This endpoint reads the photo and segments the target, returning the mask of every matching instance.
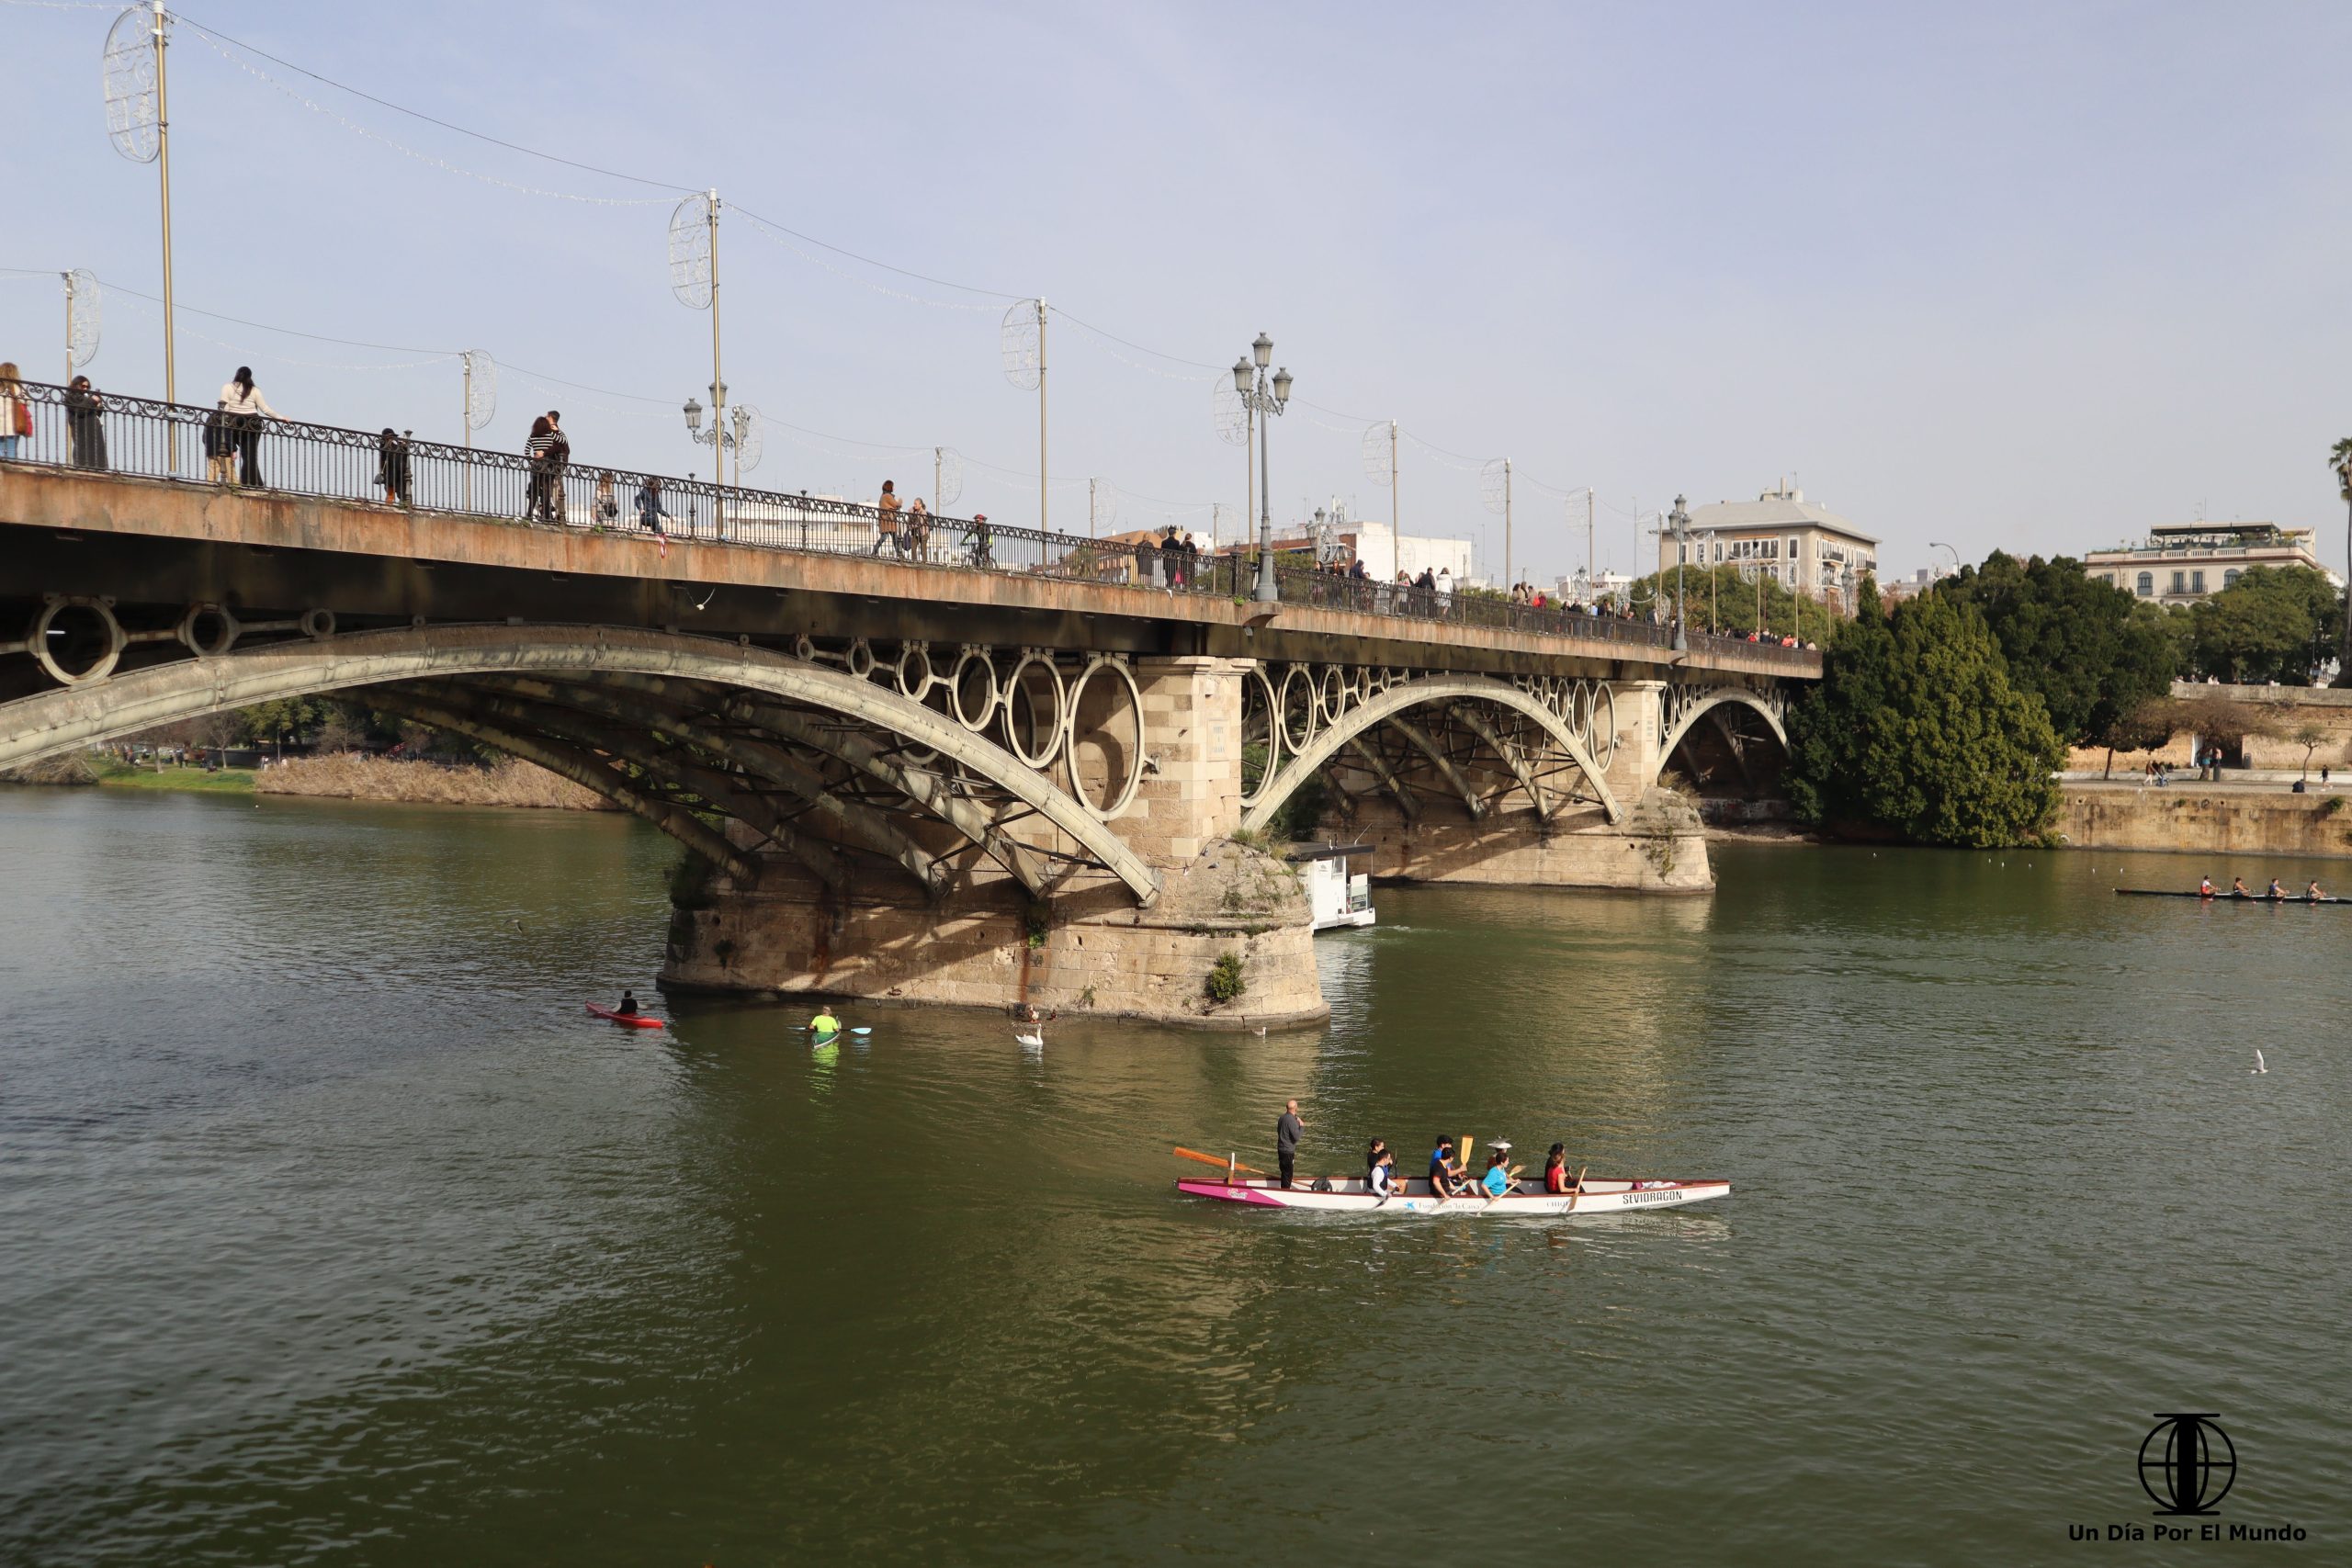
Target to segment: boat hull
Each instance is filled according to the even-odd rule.
[[[1205,1177],[1178,1179],[1177,1191],[1188,1196],[1270,1209],[1426,1216],[1525,1217],[1589,1216],[1678,1206],[1728,1196],[1732,1186],[1727,1180],[1646,1181],[1587,1179],[1579,1194],[1521,1192],[1489,1201],[1483,1193],[1449,1198],[1432,1197],[1424,1179],[1412,1180],[1385,1201],[1370,1192],[1362,1179],[1310,1184],[1283,1190],[1279,1182]]]
[[[594,1004],[585,1004],[588,1013],[623,1026],[643,1029],[662,1028],[664,1022],[662,1019],[643,1014],[625,1014]]]

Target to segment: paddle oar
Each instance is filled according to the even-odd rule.
[[[1221,1169],[1236,1170],[1260,1176],[1267,1174],[1261,1170],[1225,1158],[1205,1154],[1180,1146],[1171,1148],[1172,1155],[1214,1166]]]
[[[1571,1193],[1571,1201],[1564,1213],[1573,1213],[1581,1196],[1581,1184],[1589,1168],[1589,1164],[1580,1168]]]

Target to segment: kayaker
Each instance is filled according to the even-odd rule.
[[[1287,1100],[1285,1111],[1278,1117],[1276,1130],[1278,1165],[1282,1188],[1287,1190],[1293,1187],[1296,1151],[1305,1125],[1298,1114],[1298,1103],[1295,1099]]]
[[[631,988],[625,988],[623,995],[615,1010],[616,1013],[624,1017],[635,1017],[640,1009]]]
[[[807,1027],[808,1031],[816,1036],[820,1043],[827,1038],[838,1035],[842,1031],[841,1023],[829,1008],[821,1008],[820,1011]]]
[[[1442,1199],[1453,1197],[1459,1193],[1464,1173],[1453,1161],[1453,1140],[1450,1136],[1441,1135],[1432,1152],[1430,1162],[1428,1178],[1432,1196]]]
[[[1490,1199],[1501,1197],[1513,1190],[1514,1186],[1507,1166],[1508,1147],[1497,1147],[1489,1154],[1487,1166],[1482,1183]]]
[[[1394,1156],[1383,1139],[1374,1137],[1371,1142],[1367,1155],[1367,1190],[1385,1199],[1394,1191]]]
[[[1548,1151],[1544,1173],[1544,1190],[1548,1194],[1564,1195],[1571,1191],[1576,1184],[1565,1169],[1565,1145],[1556,1142]]]

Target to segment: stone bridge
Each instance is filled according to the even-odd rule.
[[[1377,875],[1693,891],[1713,882],[1692,811],[1659,777],[1755,782],[1779,747],[1788,683],[1817,675],[1817,655],[1702,637],[1686,653],[1651,625],[1354,595],[1322,579],[1290,583],[1286,603],[1261,605],[1232,591],[1247,562],[1193,562],[1193,583],[1065,536],[1012,536],[948,561],[871,554],[872,513],[801,497],[704,489],[708,521],[688,534],[609,527],[591,491],[568,490],[551,518],[491,517],[505,471],[468,476],[467,504],[378,503],[357,484],[292,494],[35,463],[0,463],[0,769],[275,697],[339,693],[528,760],[600,793],[690,847],[711,870],[673,915],[665,980],[679,985],[997,1005],[1012,1001],[1238,1026],[1322,1012],[1296,879],[1261,847],[1268,833],[1317,829],[1373,843]],[[1214,1005],[1204,978],[1227,952],[1243,959],[1243,996]]]

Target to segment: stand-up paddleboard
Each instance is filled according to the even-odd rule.
[[[591,1003],[585,1005],[588,1013],[625,1026],[645,1029],[664,1027],[664,1020],[643,1014],[623,1014],[610,1009]]]

